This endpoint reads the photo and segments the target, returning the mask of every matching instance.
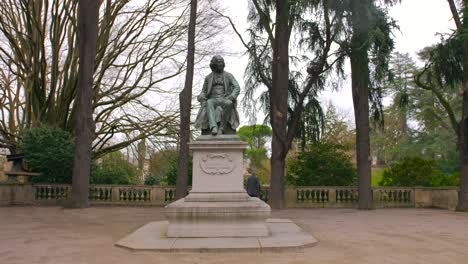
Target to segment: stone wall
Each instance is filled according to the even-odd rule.
[[[415,207],[427,207],[447,209],[451,210],[455,210],[458,200],[458,188],[454,187],[430,188],[432,187],[419,187],[415,189],[415,197],[416,195],[415,202],[416,200]]]
[[[458,196],[457,188],[429,188],[419,187],[413,188],[395,187],[373,188],[374,208],[400,208],[404,207],[417,208],[440,208],[452,210],[456,208]],[[147,186],[94,185],[90,185],[90,200],[92,205],[121,205],[152,206],[163,206],[175,201],[175,187]],[[286,208],[356,208],[358,201],[358,192],[356,187],[337,187],[319,186],[301,187],[287,186],[286,191]],[[71,192],[71,185],[43,184],[0,184],[0,206],[17,205],[62,205],[69,199]],[[263,186],[260,198],[267,202],[269,196],[268,187]]]

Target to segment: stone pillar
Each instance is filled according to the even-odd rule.
[[[336,188],[330,188],[328,194],[329,199],[328,204],[327,204],[323,207],[335,207],[336,205]]]
[[[111,201],[114,202],[119,202],[120,199],[120,195],[119,188],[118,186],[113,186],[112,188],[112,192]]]
[[[12,189],[12,205],[30,205],[34,204],[34,195],[33,186],[30,184],[13,184],[11,185]]]
[[[285,192],[286,204],[286,208],[293,208],[297,207],[297,192],[295,188],[291,186],[287,186]]]
[[[248,145],[235,135],[219,135],[217,136],[201,136],[194,142],[190,143],[190,148],[193,152],[193,180],[192,189],[188,196],[170,204],[165,207],[166,216],[169,221],[167,237],[253,237],[268,236],[269,232],[265,221],[270,214],[270,207],[258,198],[249,197],[243,187],[243,152]]]

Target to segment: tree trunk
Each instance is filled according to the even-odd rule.
[[[197,0],[191,0],[191,6],[190,19],[189,23],[188,40],[187,68],[184,89],[179,95],[180,107],[180,135],[179,148],[178,173],[176,187],[176,198],[179,199],[185,197],[187,191],[188,183],[189,157],[189,149],[188,144],[190,137],[190,115],[191,109],[192,91],[194,68],[195,40],[195,33],[197,10]]]
[[[460,175],[460,188],[458,197],[458,201],[457,210],[462,211],[468,211],[468,41],[467,37],[462,35],[463,41],[463,102],[462,100],[463,107],[462,118],[460,124],[459,143],[460,141],[460,166],[461,170]],[[463,25],[462,30],[459,29],[460,32],[467,32],[463,30],[468,28],[468,12],[467,1],[465,0],[463,6],[464,11],[463,20]]]
[[[289,1],[285,0],[279,0],[276,5],[276,20],[275,37],[273,45],[272,85],[270,92],[270,118],[273,132],[272,139],[271,174],[270,185],[270,204],[272,208],[279,209],[284,208],[285,203],[284,198],[284,191],[285,159],[288,151],[287,140],[287,110],[289,66],[289,43],[290,29],[288,24],[289,16]]]
[[[370,4],[367,0],[357,0],[352,2],[352,11],[353,33],[351,44],[351,52],[350,56],[351,64],[352,89],[354,110],[355,114],[356,134],[356,149],[358,180],[359,202],[359,209],[373,209],[373,202],[371,184],[371,171],[370,167],[371,163],[369,132],[369,87],[370,83],[369,74],[369,60],[367,50],[367,41],[369,29],[369,14],[366,7]]]
[[[137,154],[138,158],[137,160],[139,173],[138,177],[140,182],[144,183],[145,177],[144,170],[145,166],[146,152],[146,140],[144,139],[140,141],[137,146]]]
[[[90,0],[80,0],[78,8],[78,31],[79,65],[78,87],[76,103],[75,138],[75,151],[73,167],[73,178],[72,185],[71,206],[77,208],[82,208],[89,207],[89,202],[88,198],[89,192],[89,182],[91,162],[91,153],[92,143],[95,127],[92,114],[93,86],[93,77],[95,62],[100,1]]]

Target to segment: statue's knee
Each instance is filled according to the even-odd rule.
[[[216,100],[210,99],[208,99],[207,102],[208,105],[213,106],[215,101]]]

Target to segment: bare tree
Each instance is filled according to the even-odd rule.
[[[181,0],[136,2],[132,1],[108,1],[102,1],[98,30],[97,48],[93,90],[93,102],[94,120],[97,126],[93,148],[95,157],[120,149],[151,135],[166,134],[167,128],[176,124],[177,114],[175,110],[167,111],[154,107],[154,103],[148,100],[149,94],[157,98],[160,94],[171,93],[168,81],[183,72],[185,60],[182,55],[186,48],[177,44],[182,40],[186,32],[187,8],[185,2]],[[0,144],[15,153],[18,138],[22,130],[41,123],[72,131],[78,80],[77,17],[77,0],[40,0],[36,1],[20,0],[9,0],[0,2],[0,62],[3,68],[0,74],[1,90],[2,115],[6,117],[0,121]],[[121,141],[110,145],[110,139],[120,135]]]
[[[78,84],[77,98],[75,102],[76,116],[74,129],[75,131],[75,152],[73,166],[73,176],[71,202],[71,207],[82,208],[89,207],[89,181],[91,169],[91,160],[92,144],[95,126],[94,125],[92,104],[93,96],[93,76],[96,53],[98,32],[99,8],[100,2],[93,0],[80,0],[78,8],[78,25],[79,61]]]
[[[194,68],[195,46],[195,32],[197,13],[197,0],[191,0],[190,23],[189,21],[188,40],[187,67],[185,83],[183,91],[179,94],[180,108],[180,133],[178,167],[178,171],[176,191],[176,198],[179,199],[185,196],[188,184],[189,154],[189,149],[188,144],[190,137],[190,124],[192,91]]]

